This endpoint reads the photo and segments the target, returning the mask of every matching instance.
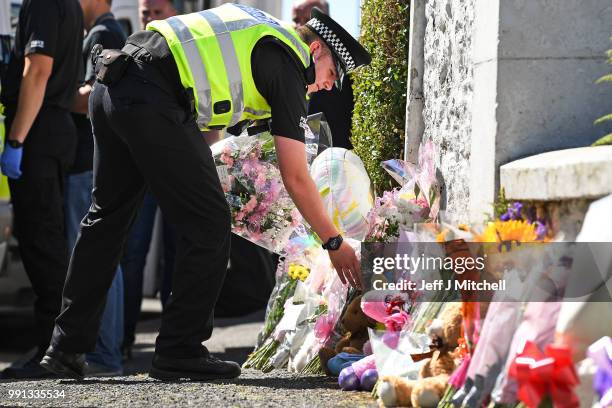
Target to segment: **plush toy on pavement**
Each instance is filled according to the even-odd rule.
[[[418,380],[409,380],[395,376],[382,376],[378,389],[378,393],[385,406],[407,406],[428,408],[437,406],[445,391],[450,376],[457,366],[457,362],[454,353],[461,335],[462,316],[461,311],[461,303],[448,303],[439,317],[432,322],[427,330],[432,340],[431,348],[435,350],[432,357],[424,363],[420,370]]]
[[[343,328],[348,332],[338,341],[333,349],[329,347],[323,347],[319,352],[321,364],[327,374],[330,375],[334,374],[328,368],[328,361],[334,357],[339,353],[359,354],[363,354],[363,346],[369,340],[368,327],[373,328],[377,322],[366,316],[361,309],[361,295],[352,300],[346,309],[341,321]]]

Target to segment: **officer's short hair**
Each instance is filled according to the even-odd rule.
[[[312,30],[308,27],[308,26],[304,25],[297,28],[296,27],[296,31],[300,38],[308,45],[309,45],[314,41],[319,41],[326,47],[327,47],[326,43]]]
[[[296,28],[296,31],[300,38],[308,45],[315,41],[319,41],[323,46],[324,52],[332,53],[331,51],[325,42],[315,32],[305,25]]]

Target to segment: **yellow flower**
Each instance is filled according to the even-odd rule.
[[[537,234],[535,228],[535,224],[530,224],[526,221],[521,220],[501,221],[498,220],[493,222],[489,222],[486,228],[482,234],[478,236],[476,240],[479,242],[537,242]]]
[[[288,269],[288,274],[290,278],[295,279],[299,279],[303,281],[308,277],[309,273],[309,269],[301,265],[293,264],[291,264]]]
[[[445,229],[436,235],[436,242],[441,243],[446,242],[446,237],[449,231],[448,229]]]

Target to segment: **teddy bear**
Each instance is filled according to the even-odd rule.
[[[430,348],[434,350],[431,358],[424,360],[420,369],[417,380],[410,380],[395,376],[382,376],[378,389],[379,397],[385,406],[436,407],[445,392],[450,376],[457,366],[457,362],[454,353],[461,335],[462,315],[461,303],[455,302],[447,304],[439,316],[427,327],[427,332],[432,341]]]
[[[363,346],[369,340],[368,329],[375,327],[376,321],[364,314],[361,308],[361,296],[357,296],[349,303],[341,320],[342,327],[346,330],[346,334],[338,341],[333,349],[329,347],[324,347],[319,350],[319,357],[324,371],[329,375],[333,375],[328,368],[328,361],[341,352],[352,354],[363,354]]]

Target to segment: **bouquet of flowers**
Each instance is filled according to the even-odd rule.
[[[336,324],[346,299],[346,287],[341,283],[324,250],[312,235],[296,234],[283,250],[285,257],[277,269],[277,284],[272,294],[263,330],[259,338],[258,346],[245,363],[243,367],[259,369],[266,372],[289,364],[292,371],[307,372],[317,372],[317,353],[322,344],[326,342]]]
[[[221,183],[231,210],[232,232],[258,245],[279,254],[288,241],[296,227],[301,224],[303,219],[282,183],[273,137],[268,131],[252,136],[245,134],[237,137],[233,136],[224,139],[214,144],[211,149]],[[305,124],[306,154],[310,164],[319,151],[318,137]]]
[[[231,210],[232,231],[250,241],[271,251],[278,253],[293,231],[300,224],[302,217],[282,184],[272,135],[267,132],[254,136],[230,137],[215,144],[211,148],[221,183]]]
[[[435,153],[432,141],[429,141],[422,145],[419,151],[419,162],[418,166],[396,159],[383,162],[382,167],[402,186],[389,191],[385,191],[382,197],[377,197],[374,207],[368,215],[369,228],[365,240],[369,242],[393,242],[398,240],[401,231],[411,231],[415,224],[426,222],[435,222],[438,217],[440,198],[440,190],[436,178]]]

